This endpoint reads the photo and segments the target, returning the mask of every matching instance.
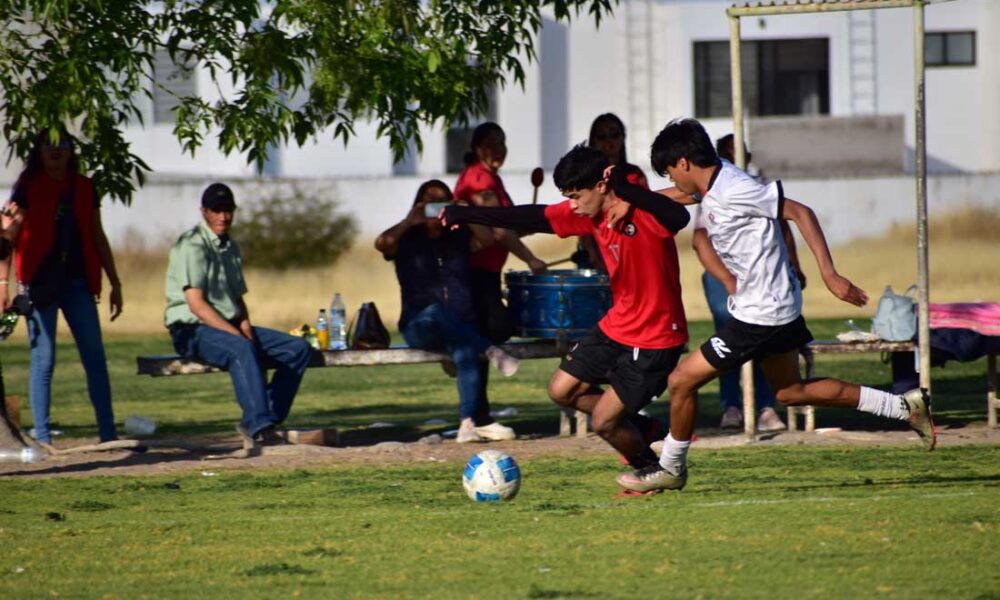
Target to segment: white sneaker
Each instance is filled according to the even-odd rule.
[[[478,434],[475,427],[469,427],[461,426],[456,436],[456,443],[462,444],[463,443],[480,443],[486,440]]]
[[[719,427],[724,429],[739,428],[742,426],[743,417],[741,412],[737,406],[730,406],[725,411],[721,419]]]
[[[474,432],[483,439],[493,441],[497,441],[512,440],[516,438],[516,433],[512,428],[503,425],[498,422],[494,422],[487,425],[475,427]]]
[[[757,429],[761,432],[771,432],[785,430],[787,427],[776,412],[773,407],[766,407],[759,412],[757,423]]]
[[[484,353],[494,367],[498,369],[504,377],[509,377],[513,375],[517,372],[520,360],[508,354],[500,348],[496,346],[490,346]]]

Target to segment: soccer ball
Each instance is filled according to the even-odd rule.
[[[507,500],[513,499],[519,491],[521,478],[519,466],[512,457],[498,450],[485,450],[473,456],[466,465],[463,474],[463,486],[470,499],[477,502],[485,502]]]

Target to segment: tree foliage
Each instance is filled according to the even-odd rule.
[[[173,132],[184,150],[192,154],[211,136],[224,153],[241,152],[260,169],[274,144],[300,143],[325,132],[348,142],[356,120],[372,118],[400,160],[412,140],[420,147],[420,123],[449,122],[485,112],[489,87],[524,82],[523,59],[534,60],[533,41],[541,26],[543,8],[560,21],[585,12],[599,22],[616,0],[213,0],[0,0],[0,127],[16,158],[26,157],[33,133],[71,123],[79,134],[81,161],[93,174],[100,191],[127,203],[149,167],[126,142],[124,128],[146,121],[143,96],[152,98],[154,57],[164,49],[178,66],[197,62],[220,91],[220,98],[179,97]]]

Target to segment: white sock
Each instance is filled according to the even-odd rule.
[[[673,475],[679,475],[686,470],[686,458],[691,441],[676,441],[670,433],[664,441],[659,463],[667,472]]]
[[[859,411],[893,419],[904,420],[908,419],[910,415],[908,407],[901,396],[861,385],[860,390],[860,399],[857,407]]]

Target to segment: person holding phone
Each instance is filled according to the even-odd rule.
[[[420,186],[413,204],[406,218],[384,232],[376,239],[375,246],[385,259],[393,261],[401,292],[402,310],[399,322],[399,330],[409,346],[427,350],[449,352],[455,365],[461,422],[457,436],[458,443],[514,439],[515,431],[491,419],[488,399],[480,392],[484,384],[480,367],[480,355],[484,356],[505,376],[514,375],[519,363],[477,331],[469,261],[470,253],[493,244],[492,231],[477,225],[447,231],[437,218],[453,198],[450,189],[440,180],[430,180]]]

